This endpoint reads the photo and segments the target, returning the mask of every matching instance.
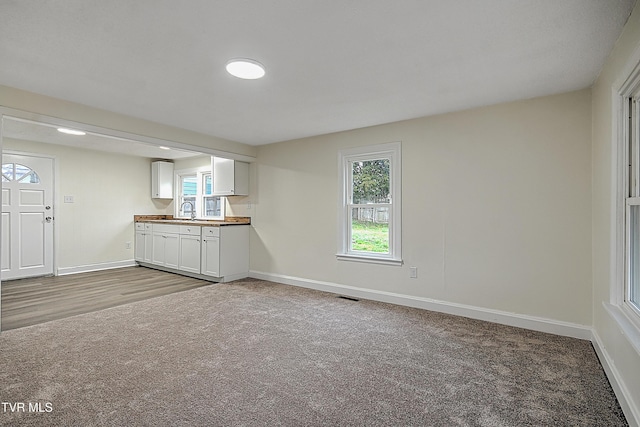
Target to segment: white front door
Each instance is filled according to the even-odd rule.
[[[53,274],[53,163],[53,159],[44,157],[2,153],[2,226],[1,235],[2,247],[0,251],[1,259],[1,280]]]

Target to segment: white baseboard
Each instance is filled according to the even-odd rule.
[[[283,275],[254,271],[250,271],[249,277],[323,291],[353,297],[373,300],[450,314],[516,327],[586,340],[592,340],[592,330],[590,326],[583,325],[543,318],[449,302],[420,297],[362,288]]]
[[[128,267],[137,266],[135,260],[126,260],[122,261],[119,261],[86,265],[71,267],[59,267],[57,270],[57,276],[65,275],[110,269]]]
[[[629,426],[634,427],[640,427],[640,410],[635,404],[625,384],[623,379],[605,348],[597,332],[593,329],[591,341],[615,394],[628,422]]]

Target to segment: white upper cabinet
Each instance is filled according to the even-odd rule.
[[[234,160],[216,157],[212,157],[213,189],[213,196],[220,196],[249,195],[249,164],[247,163]]]
[[[174,167],[173,163],[164,161],[157,161],[152,163],[152,198],[169,199],[173,199],[173,193]]]

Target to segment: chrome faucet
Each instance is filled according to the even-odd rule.
[[[193,203],[189,201],[186,201],[182,203],[180,207],[180,211],[181,211],[185,204],[189,204],[191,207],[191,220],[195,220],[196,218],[195,207]]]

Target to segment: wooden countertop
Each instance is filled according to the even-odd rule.
[[[209,226],[222,226],[243,225],[247,225],[251,224],[251,217],[225,217],[225,221],[217,220],[206,220],[200,219],[192,220],[180,218],[175,218],[170,215],[134,215],[134,222],[147,222],[186,225]]]

